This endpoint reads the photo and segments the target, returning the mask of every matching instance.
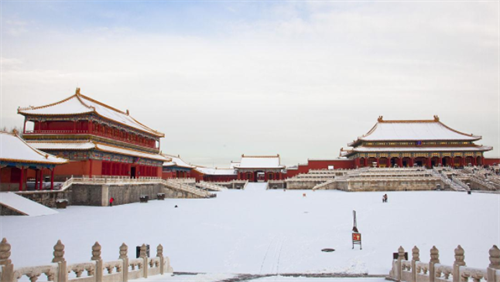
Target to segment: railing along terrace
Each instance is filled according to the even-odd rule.
[[[445,265],[440,263],[439,256],[439,251],[434,245],[430,251],[430,261],[427,263],[420,261],[420,250],[415,246],[412,250],[412,260],[406,260],[405,255],[405,251],[403,247],[398,248],[397,259],[393,260],[391,269],[388,277],[385,277],[389,280],[411,282],[455,282],[470,281],[469,279],[475,282],[484,281],[500,281],[500,250],[495,244],[489,251],[489,256],[490,264],[484,268],[475,268],[466,266],[465,259],[465,250],[459,245],[455,250],[455,260],[452,265]]]
[[[68,265],[64,257],[65,247],[59,240],[54,247],[52,263],[46,265],[17,268],[15,268],[10,259],[11,251],[11,246],[4,237],[0,244],[0,281],[5,282],[16,282],[25,276],[32,282],[36,282],[42,274],[46,276],[48,281],[59,282],[126,282],[130,280],[156,275],[173,274],[173,270],[170,264],[169,258],[163,256],[163,246],[158,244],[156,257],[148,259],[147,248],[144,243],[140,248],[140,254],[138,259],[128,259],[128,247],[124,243],[120,247],[118,260],[105,262],[101,259],[101,247],[97,241],[92,247],[92,256],[90,262],[77,263]]]
[[[154,144],[149,144],[137,141],[131,139],[118,136],[112,134],[108,134],[97,131],[93,131],[91,132],[88,130],[27,130],[23,133],[28,135],[35,134],[88,134],[109,138],[115,140],[121,141],[123,142],[150,148],[158,149],[158,147],[155,142]]]

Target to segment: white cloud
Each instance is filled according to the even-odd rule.
[[[216,36],[181,36],[125,27],[85,28],[83,32],[68,33],[60,30],[50,30],[7,38],[2,56],[3,80],[2,119],[11,123],[20,121],[15,112],[16,106],[38,105],[54,102],[72,94],[76,86],[81,86],[83,93],[121,109],[129,109],[138,120],[166,133],[163,151],[180,154],[189,161],[211,164],[207,159],[217,160],[216,166],[224,166],[230,159],[237,160],[241,153],[279,153],[292,163],[303,162],[308,158],[337,157],[339,149],[358,136],[368,132],[380,114],[389,119],[426,119],[438,113],[444,122],[459,130],[484,135],[484,144],[500,147],[498,132],[498,41],[497,10],[490,8],[496,3],[371,3],[367,4],[323,3],[307,5],[286,4],[269,12],[266,18],[256,21],[232,21]]]

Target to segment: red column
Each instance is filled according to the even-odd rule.
[[[23,124],[23,134],[27,133],[26,132],[26,117]]]
[[[19,185],[19,191],[22,191],[23,190],[24,174],[24,168],[22,167],[20,168],[21,170]]]
[[[414,166],[414,158],[410,158],[410,162],[409,166],[412,167]]]
[[[42,190],[43,188],[43,169],[44,168],[40,169],[40,181],[39,190]]]
[[[379,167],[379,158],[376,158],[376,167]]]
[[[55,189],[54,188],[54,176],[55,166],[51,171],[51,190]]]
[[[37,190],[38,189],[39,177],[39,170],[37,169],[35,169],[35,181],[34,190]]]
[[[365,167],[368,166],[368,158],[365,158],[364,160],[365,164],[364,165]]]
[[[401,156],[399,159],[398,157],[398,162],[397,163],[399,167],[403,167],[403,162]]]
[[[427,166],[428,168],[432,168],[432,165],[431,158],[427,158]]]
[[[92,165],[92,159],[89,159],[89,167],[90,165],[89,172],[89,177],[92,177],[93,173],[92,174],[93,170],[92,172],[93,163]]]
[[[88,120],[88,131],[91,135],[92,134],[93,128],[93,124],[91,120]]]

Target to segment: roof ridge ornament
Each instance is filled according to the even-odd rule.
[[[80,87],[77,87],[75,93],[75,95],[80,95],[81,94],[80,91],[81,90]]]
[[[437,122],[441,121],[440,120],[438,115],[434,115],[433,118],[434,116],[434,121]]]
[[[377,120],[379,121],[377,122],[383,122],[383,116],[379,116]]]

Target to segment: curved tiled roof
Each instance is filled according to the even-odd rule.
[[[453,129],[440,122],[439,118],[436,115],[433,120],[384,120],[380,117],[374,127],[366,134],[348,145],[351,146],[360,141],[429,141],[433,140],[454,141],[473,141],[480,140],[482,136],[476,136],[472,134],[466,134]]]
[[[137,120],[130,116],[128,112],[121,111],[81,94],[78,87],[75,94],[65,99],[58,102],[42,106],[34,107],[32,106],[18,109],[18,114],[29,115],[56,116],[63,115],[76,115],[94,113],[106,119],[131,127],[158,137],[164,137],[163,133],[154,130],[137,121]]]
[[[54,165],[67,163],[68,160],[51,155],[41,151],[31,146],[27,143],[21,138],[15,134],[8,133],[0,130],[0,161],[11,162],[29,163],[48,164],[54,164]]]

